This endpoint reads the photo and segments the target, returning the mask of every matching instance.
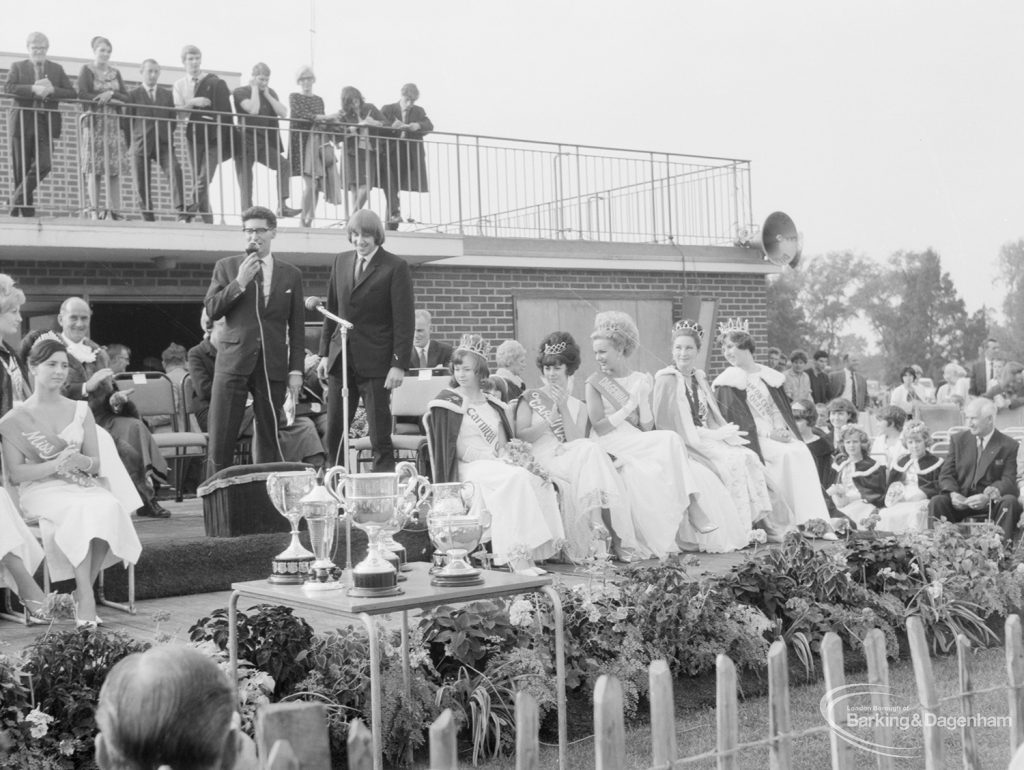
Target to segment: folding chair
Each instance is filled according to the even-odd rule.
[[[171,463],[175,473],[175,500],[180,503],[183,499],[183,478],[189,460],[205,458],[207,450],[207,437],[203,434],[188,430],[183,411],[179,411],[174,398],[175,385],[163,372],[125,372],[115,376],[115,383],[119,390],[132,390],[131,399],[141,417],[170,416],[172,431],[153,433],[154,440],[165,458]]]
[[[416,376],[405,376],[402,386],[391,391],[392,429],[392,443],[398,457],[415,462],[419,473],[427,475],[429,464],[428,442],[426,435],[400,432],[397,418],[404,417],[421,420],[427,412],[429,402],[437,396],[448,384],[448,377],[432,377],[428,379],[421,379]],[[372,462],[372,450],[369,437],[362,437],[350,442],[350,450],[355,452],[355,466],[357,470],[363,465]]]

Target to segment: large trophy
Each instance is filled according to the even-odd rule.
[[[429,536],[437,551],[445,554],[445,564],[439,568],[432,569],[432,586],[457,586],[476,585],[484,582],[481,571],[468,562],[468,555],[480,542],[483,532],[483,527],[478,515],[470,511],[475,490],[474,485],[469,481],[432,484],[429,489],[430,503],[427,518]]]
[[[398,584],[398,568],[389,557],[385,544],[385,537],[400,530],[411,513],[426,486],[426,480],[418,475],[415,464],[403,462],[398,464],[394,473],[349,474],[343,466],[332,467],[325,476],[325,488],[344,506],[351,523],[366,532],[369,543],[368,556],[354,568],[348,595],[360,597],[374,597],[394,595],[403,593]]]
[[[300,471],[274,472],[268,475],[266,483],[269,498],[276,508],[291,523],[291,541],[288,547],[272,560],[272,573],[268,582],[279,584],[301,584],[305,582],[310,567],[314,560],[314,555],[300,543],[298,528],[302,514],[298,504],[316,485],[316,476],[311,468]]]
[[[333,559],[336,543],[336,533],[339,516],[339,503],[322,485],[318,484],[298,503],[300,512],[307,522],[309,536],[315,559],[309,569],[308,578],[303,587],[308,591],[314,592],[337,589],[344,586],[340,581],[341,571],[334,563]]]

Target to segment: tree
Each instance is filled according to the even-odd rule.
[[[998,278],[1000,289],[1006,291],[1002,309],[1005,321],[1005,330],[1009,334],[997,334],[1004,352],[1018,361],[1024,359],[1024,340],[1020,338],[1019,330],[1024,328],[1024,238],[1016,241],[1008,242],[1001,247],[998,258]]]
[[[780,348],[787,356],[795,349],[802,348],[806,350],[813,330],[805,315],[800,298],[800,290],[802,283],[802,274],[792,269],[783,273],[769,278],[766,287],[768,345]],[[807,350],[809,356],[814,350]]]
[[[858,316],[859,310],[855,302],[866,276],[871,274],[873,264],[863,257],[846,252],[834,252],[802,261],[799,269],[802,273],[802,284],[799,294],[799,301],[813,330],[811,347],[823,349],[833,354],[839,352],[839,340],[850,321]]]
[[[866,317],[880,338],[880,345],[885,355],[885,376],[889,382],[895,382],[902,367],[912,364],[920,364],[928,375],[937,379],[943,366],[950,360],[968,360],[973,357],[966,348],[969,320],[963,300],[959,296],[948,273],[942,271],[940,256],[930,249],[922,253],[897,252],[866,281],[860,290],[857,304],[864,308]]]

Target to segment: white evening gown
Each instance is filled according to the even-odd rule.
[[[133,564],[137,563],[141,552],[141,545],[131,521],[130,515],[109,490],[102,486],[85,487],[52,476],[38,481],[21,484],[19,488],[20,503],[26,518],[39,520],[48,569],[54,581],[74,579],[73,568],[85,559],[91,539],[104,540],[110,547],[103,565],[104,569],[120,561]],[[69,444],[80,447],[84,436],[84,423],[89,407],[85,401],[76,402],[75,417],[58,435]]]
[[[459,481],[472,481],[476,489],[472,508],[485,524],[484,540],[490,539],[496,563],[503,564],[514,558],[546,559],[554,556],[560,549],[564,535],[557,499],[553,486],[523,468],[497,459],[490,445],[468,419],[463,417],[456,445]],[[503,432],[497,412],[489,406],[476,410],[481,419],[499,435]]]
[[[44,552],[16,508],[6,490],[0,488],[0,559],[10,554],[20,558],[30,574],[34,574],[43,558]],[[10,572],[0,563],[0,586],[6,587],[17,593],[17,586]]]
[[[556,482],[560,490],[566,543],[565,548],[570,560],[581,561],[590,555],[593,539],[593,523],[601,524],[600,508],[608,508],[611,525],[620,541],[620,553],[627,557],[637,553],[638,545],[629,506],[629,500],[624,483],[606,452],[594,442],[585,438],[564,442],[559,441],[544,418],[531,408],[531,427],[542,425],[548,428],[532,445],[534,457]],[[585,405],[579,399],[569,397],[569,413],[575,420]]]

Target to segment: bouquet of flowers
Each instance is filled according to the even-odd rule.
[[[504,447],[500,459],[507,463],[521,467],[542,479],[545,484],[551,483],[549,474],[537,461],[533,455],[530,444],[519,439],[511,439]]]

